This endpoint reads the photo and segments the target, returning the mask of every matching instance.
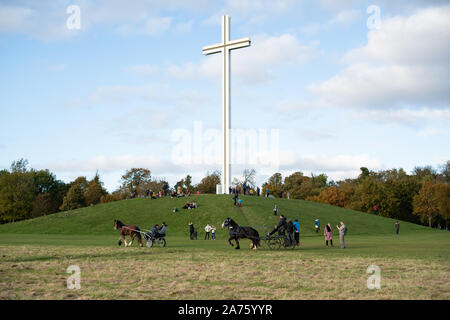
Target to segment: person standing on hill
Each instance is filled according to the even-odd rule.
[[[373,212],[375,215],[379,215],[378,214],[379,209],[377,205],[376,204],[373,208]]]
[[[320,232],[320,221],[317,217],[315,220],[315,231],[317,234],[319,230]]]
[[[266,188],[265,193],[265,197],[268,197],[269,195],[269,190],[270,189]]]
[[[330,223],[328,223],[324,229],[324,233],[326,245],[328,248],[328,241],[330,241],[331,248],[332,246],[333,248],[332,233],[332,228]]]
[[[238,193],[236,192],[235,191],[233,198],[234,202],[234,206],[236,206],[238,197]]]
[[[394,226],[395,226],[396,235],[399,235],[399,231],[400,225],[398,220],[396,221]]]
[[[296,217],[293,224],[294,226],[294,235],[295,241],[297,246],[299,246],[300,242],[299,240],[300,230],[299,222],[297,218]]]
[[[211,235],[213,240],[216,240],[215,231],[216,233],[216,227],[213,225],[212,224],[211,231]]]
[[[340,226],[336,226],[336,227],[339,231],[339,235],[340,243],[341,248],[346,248],[345,241],[344,236],[345,238],[346,228],[346,227],[343,221],[340,221]]]
[[[289,219],[286,227],[288,239],[289,244],[287,245],[289,246],[293,246],[294,244],[294,227],[293,223],[291,219]]]
[[[210,237],[211,227],[208,223],[205,227],[205,236],[204,240],[206,240],[208,238],[209,241]]]
[[[195,229],[192,220],[189,224],[190,234],[190,239],[193,240],[194,238],[194,233]]]

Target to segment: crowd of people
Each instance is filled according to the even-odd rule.
[[[181,208],[186,209],[195,209],[197,208],[197,204],[194,200],[194,202],[188,202]]]
[[[267,232],[266,235],[269,237],[277,232],[279,235],[286,236],[287,240],[286,246],[290,246],[294,245],[299,246],[300,244],[300,224],[298,219],[296,217],[293,222],[292,219],[288,219],[281,213],[280,218],[278,223],[271,232]],[[328,246],[333,247],[333,229],[331,223],[327,223],[324,229],[325,244],[328,248]],[[340,221],[340,224],[335,227],[339,232],[340,248],[346,248],[345,240],[345,236],[348,230],[343,221]],[[314,221],[314,228],[316,233],[320,232],[320,221],[317,217]],[[278,208],[276,204],[273,210],[275,216],[278,212]],[[397,229],[397,225],[396,223],[396,231]]]
[[[285,235],[287,240],[286,246],[300,246],[300,224],[298,218],[293,219],[287,219],[282,213],[278,223],[271,232],[266,232],[266,236],[271,236],[276,233],[280,235]],[[334,247],[333,240],[333,227],[331,223],[327,223],[324,228],[323,233],[326,247]],[[342,220],[335,227],[339,233],[340,248],[346,248],[345,239],[348,229]],[[204,239],[207,240],[211,239],[216,240],[216,227],[213,225],[207,224],[204,229],[205,233]],[[152,230],[152,235],[156,237],[165,236],[167,226],[164,221],[160,227],[157,223]],[[242,205],[242,200],[239,196],[239,191],[235,188],[230,188],[230,193],[233,193],[234,206],[241,207]],[[189,224],[190,239],[197,239],[197,232],[195,229],[192,220]],[[183,207],[183,209],[196,209],[198,204],[194,201],[192,202],[187,202]],[[316,218],[314,221],[314,229],[316,233],[320,233],[321,226],[320,219]],[[161,192],[157,193],[148,190],[146,195],[153,198],[162,197]],[[397,219],[394,226],[396,235],[399,235],[400,224]],[[278,215],[279,207],[275,204],[273,211],[273,215]],[[174,191],[171,197],[178,197],[181,196]],[[177,212],[178,208],[174,208],[173,212]]]

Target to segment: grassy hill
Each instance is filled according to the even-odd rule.
[[[229,195],[200,195],[188,198],[172,199],[168,197],[154,200],[150,199],[138,199],[126,200],[93,206],[0,226],[0,233],[39,234],[107,235],[113,233],[113,220],[118,219],[127,224],[134,224],[149,229],[155,224],[164,221],[168,224],[168,235],[184,236],[188,234],[188,221],[193,221],[195,226],[200,230],[208,223],[215,225],[218,229],[218,235],[226,233],[219,228],[226,217],[230,217],[242,225],[250,225],[256,227],[273,227],[278,221],[279,217],[273,215],[273,208],[276,203],[279,209],[279,213],[291,218],[299,218],[302,236],[314,235],[314,218],[320,218],[322,228],[329,221],[334,227],[341,219],[345,222],[351,235],[374,235],[393,234],[395,220],[387,218],[323,204],[299,200],[275,199],[247,196],[243,196],[243,207],[240,209],[233,206],[233,201]],[[401,222],[401,233],[406,234],[418,232],[433,232],[428,228],[405,222]],[[181,207],[188,201],[196,201],[199,207],[194,210],[186,210]],[[174,207],[180,208],[178,212],[172,213]],[[257,228],[263,232],[263,228]]]

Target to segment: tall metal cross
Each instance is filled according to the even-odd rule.
[[[236,40],[230,40],[230,18],[227,14],[222,17],[222,42],[217,44],[203,47],[203,54],[208,55],[218,53],[223,53],[223,64],[222,87],[222,114],[223,144],[223,160],[221,193],[226,194],[231,186],[230,143],[230,131],[231,127],[230,118],[230,62],[231,50],[237,49],[250,46],[251,42],[249,38],[243,38]]]

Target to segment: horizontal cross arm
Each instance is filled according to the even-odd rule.
[[[247,38],[243,38],[227,42],[226,46],[231,50],[250,46],[251,44],[250,38],[246,37]]]
[[[224,45],[219,43],[219,44],[212,45],[203,47],[202,49],[202,53],[205,55],[207,55],[222,52],[224,47]]]

